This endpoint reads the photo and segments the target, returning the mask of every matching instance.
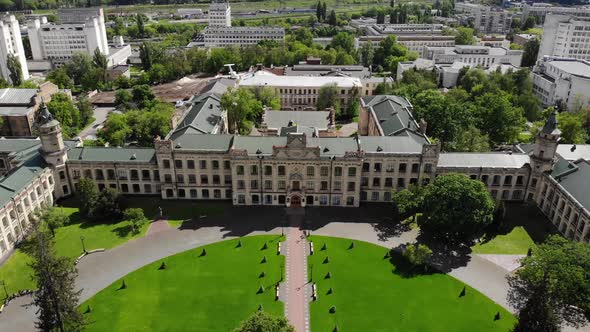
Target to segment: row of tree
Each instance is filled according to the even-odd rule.
[[[525,130],[525,121],[541,120],[541,108],[538,100],[532,92],[532,82],[528,70],[523,69],[502,74],[499,70],[488,74],[478,68],[465,68],[460,71],[457,87],[443,93],[437,87],[435,71],[411,70],[404,72],[403,78],[392,85],[383,84],[377,88],[377,94],[394,94],[407,97],[414,106],[414,114],[416,118],[423,119],[428,123],[427,134],[441,143],[443,149],[449,151],[489,151],[491,146],[503,143],[510,143],[518,141],[520,133]]]
[[[57,68],[49,73],[47,77],[48,80],[59,86],[60,89],[72,89],[76,90],[78,87],[83,91],[89,91],[105,87],[106,79],[106,72],[108,65],[107,57],[97,48],[91,58],[88,54],[82,53],[77,53],[73,55],[71,59],[62,66]]]

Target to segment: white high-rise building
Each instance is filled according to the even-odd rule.
[[[92,55],[97,48],[105,55],[109,56],[109,51],[103,12],[102,8],[87,8],[83,9],[65,9],[59,10],[58,14],[61,24],[48,24],[46,18],[36,19],[28,24],[28,33],[32,51],[33,60],[50,60],[55,64],[59,64],[67,61],[76,53],[86,53]]]
[[[210,4],[209,11],[209,27],[231,27],[231,7],[229,3],[225,1],[217,2],[215,1]]]
[[[575,17],[568,15],[560,15],[548,14],[545,19],[543,36],[539,50],[538,55],[539,60],[546,56],[563,57],[590,60],[590,18]]]
[[[559,104],[566,106],[568,110],[573,110],[577,107],[582,106],[588,106],[590,103],[590,61],[570,58],[551,57],[547,56],[537,62],[532,72],[533,86],[533,90],[544,106],[551,106]]]
[[[0,64],[1,74],[3,78],[12,83],[10,79],[10,75],[7,65],[8,54],[14,54],[18,59],[21,65],[23,79],[25,80],[29,78],[29,74],[23,45],[21,36],[19,23],[16,19],[14,15],[5,15],[0,18],[0,35],[2,36],[2,40],[0,40]]]
[[[527,20],[529,16],[535,16],[538,23],[545,23],[546,15],[550,14],[563,15],[572,15],[578,17],[590,17],[590,6],[585,6],[581,7],[577,6],[571,7],[560,7],[554,6],[550,4],[544,3],[533,3],[533,5],[526,4],[523,6],[522,19],[523,22]]]
[[[232,46],[233,45],[254,45],[263,40],[270,40],[283,41],[285,36],[284,28],[280,27],[232,27],[231,22],[231,8],[228,1],[214,1],[210,4],[209,11],[209,26],[203,31],[203,46],[208,48]]]

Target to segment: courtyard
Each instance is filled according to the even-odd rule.
[[[256,293],[260,285],[258,256],[262,253],[259,248],[247,257],[258,257],[246,265],[233,264],[233,246],[238,238],[247,239],[252,235],[263,235],[275,238],[288,231],[288,225],[299,219],[302,228],[310,230],[317,243],[316,236],[342,237],[347,240],[329,239],[328,250],[329,264],[313,261],[325,258],[316,242],[316,255],[307,259],[315,266],[306,273],[313,273],[319,289],[319,300],[310,304],[311,328],[317,331],[327,328],[364,325],[363,317],[393,317],[397,314],[436,327],[435,322],[443,322],[446,316],[458,318],[457,331],[462,329],[461,321],[465,320],[465,326],[481,321],[488,331],[501,331],[513,323],[505,300],[507,288],[505,277],[509,272],[480,257],[475,248],[447,274],[440,273],[408,278],[402,276],[395,263],[383,258],[388,249],[415,240],[419,230],[394,224],[387,205],[367,205],[358,209],[328,208],[287,209],[279,207],[236,207],[227,202],[211,204],[198,202],[164,201],[153,199],[128,203],[143,207],[148,217],[156,215],[158,205],[171,220],[166,228],[156,232],[146,230],[132,238],[121,238],[102,245],[109,250],[84,257],[78,265],[77,287],[82,289],[80,309],[85,311],[90,303],[92,323],[89,330],[99,330],[110,322],[103,316],[113,314],[117,330],[119,319],[129,320],[142,319],[129,317],[141,311],[133,303],[137,303],[151,312],[163,304],[170,308],[169,300],[179,299],[187,289],[194,290],[195,297],[179,302],[176,312],[192,309],[190,317],[200,318],[195,303],[203,303],[199,293],[208,298],[219,293],[219,301],[231,301],[231,287],[211,282],[208,276],[227,272],[227,266],[234,266],[246,276],[235,285],[247,294],[247,307],[231,321],[236,324],[263,304],[264,310],[274,313],[282,313],[281,307],[274,307],[274,302],[266,305]],[[540,238],[530,226],[539,223],[545,226],[546,220],[523,209],[521,217],[498,233],[506,237],[495,243],[496,236],[481,245],[490,253],[519,253]],[[22,306],[31,302],[31,297],[22,297],[10,304],[0,316],[0,329],[31,331],[35,308]],[[210,271],[200,268],[199,247],[216,243],[220,247],[229,246],[215,257],[220,259],[213,261],[212,249],[208,249],[203,261],[211,260]],[[79,233],[74,232],[68,238],[75,257],[81,252]],[[266,257],[275,267],[269,275],[280,273],[280,262],[270,260],[279,258],[271,245],[272,254]],[[355,239],[357,251],[338,250],[338,241],[348,244]],[[195,279],[203,282],[171,283],[169,277],[181,272],[180,280]],[[3,274],[19,251],[0,268]],[[436,294],[435,301],[424,303],[425,295]],[[124,278],[128,286],[126,290],[116,291]],[[335,276],[330,279],[320,279],[328,270]],[[377,308],[374,299],[381,296],[384,304]],[[157,269],[164,260],[168,268],[163,272]],[[212,286],[203,292],[200,287],[208,281]],[[325,294],[331,286],[335,292],[331,298]],[[212,319],[220,315],[211,312],[203,315]],[[458,298],[463,286],[467,289],[466,296]],[[111,306],[121,313],[120,317],[109,311]],[[327,313],[331,305],[336,307],[336,314]],[[72,225],[57,230],[58,240],[63,241],[58,235]],[[374,329],[380,331],[380,324],[389,322],[375,322]],[[430,331],[429,325],[414,325]],[[175,324],[160,318],[161,324]],[[407,304],[403,307],[398,303],[402,298]],[[139,295],[148,292],[150,300]],[[362,314],[362,303],[369,309]],[[501,320],[493,321],[499,311]],[[530,216],[530,221],[524,221],[522,216]],[[461,315],[458,307],[469,314]],[[375,257],[365,261],[359,257]],[[528,236],[521,236],[521,228]],[[22,276],[19,267],[16,276]],[[292,211],[300,211],[295,217]],[[124,314],[127,307],[133,309]],[[373,272],[365,275],[364,270]]]

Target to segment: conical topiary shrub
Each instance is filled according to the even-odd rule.
[[[236,248],[238,248],[242,247],[242,243],[241,240],[239,240],[236,246]]]
[[[464,297],[466,294],[466,287],[464,286],[459,296],[460,297]]]
[[[263,257],[261,261],[262,264],[267,262],[266,256],[263,256]]]
[[[167,267],[165,262],[162,262],[159,268],[159,270],[165,270],[166,268]]]
[[[327,295],[333,294],[333,288],[330,287],[328,291],[327,290]]]
[[[333,332],[338,332],[338,327],[336,324],[333,330]]]
[[[335,306],[331,306],[329,309],[329,311],[332,315],[333,314],[336,312],[336,308]]]
[[[386,253],[383,258],[383,259],[387,259],[390,258],[390,254],[389,251],[387,252]]]
[[[497,312],[494,317],[494,319],[495,321],[500,320],[501,317],[500,312]]]
[[[120,289],[126,289],[127,287],[125,280],[123,280],[121,285]]]
[[[262,271],[259,276],[259,278],[264,278],[265,277],[265,273],[266,272]]]
[[[331,272],[329,272],[325,275],[325,279],[330,279],[332,277]]]
[[[257,310],[259,311],[263,311],[264,309],[263,310],[263,305],[261,304],[260,303]]]
[[[91,312],[92,310],[90,305],[88,305],[86,311],[85,312],[86,314]]]
[[[258,288],[257,294],[265,293],[264,292],[265,290],[263,285],[260,285],[259,290]]]
[[[325,264],[329,263],[329,258],[330,257],[326,256],[323,262],[323,264]]]
[[[261,249],[261,250],[265,250],[268,249],[268,246],[266,242],[265,242],[262,248]]]
[[[321,248],[322,252],[323,251],[327,250],[327,245],[325,242]]]
[[[203,248],[202,253],[201,251],[200,257],[206,256],[207,254],[206,249]]]
[[[353,249],[355,246],[354,242],[351,242],[351,243],[348,249]]]

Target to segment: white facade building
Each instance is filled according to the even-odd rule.
[[[576,105],[588,105],[590,101],[590,61],[568,58],[545,57],[543,60],[539,60],[534,68],[532,75],[533,81],[533,90],[545,106],[551,106],[561,102],[570,110]]]
[[[43,18],[34,20],[28,24],[28,32],[33,58],[33,60],[50,60],[55,64],[59,64],[67,61],[76,53],[83,53],[92,54],[97,48],[104,54],[108,56],[109,52],[106,30],[102,8],[93,8],[89,9],[67,9],[59,10],[60,24],[50,24]]]
[[[487,68],[495,64],[510,64],[516,67],[520,67],[523,53],[523,50],[510,50],[506,48],[499,48],[483,46],[476,46],[458,45],[454,47],[425,47],[422,56],[427,59],[432,60],[437,64],[451,64],[458,61],[471,65],[479,66]]]
[[[536,17],[538,22],[545,23],[546,15],[550,14],[565,15],[572,15],[578,17],[590,17],[590,6],[576,7],[559,7],[546,3],[534,3],[532,6],[527,4],[523,5],[523,16],[522,20],[523,22],[527,20],[530,15]]]
[[[512,13],[509,12],[500,8],[470,3],[458,2],[454,4],[456,13],[465,13],[474,18],[474,26],[477,31],[483,33],[499,33],[503,34],[510,31],[512,20]]]
[[[0,68],[2,77],[8,81],[11,82],[7,65],[8,54],[14,54],[18,59],[21,65],[23,79],[26,80],[29,78],[29,74],[23,45],[21,36],[19,23],[16,19],[14,15],[5,15],[0,18],[0,36],[2,36],[2,40],[0,42]]]
[[[590,59],[590,18],[581,18],[568,15],[558,15],[550,14],[546,16],[543,36],[539,50],[538,55],[539,60],[546,56],[564,57],[582,59]]]
[[[208,48],[223,47],[234,45],[252,45],[264,40],[270,40],[283,41],[285,36],[284,28],[280,27],[232,27],[231,22],[231,7],[229,2],[214,2],[210,3],[209,12],[209,26],[203,31],[204,46]]]

